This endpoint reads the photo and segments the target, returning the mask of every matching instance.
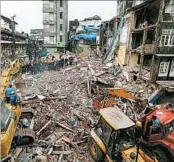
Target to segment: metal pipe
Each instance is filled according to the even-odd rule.
[[[14,19],[16,16],[15,14],[12,18],[12,22],[11,20],[12,26],[12,43],[13,41],[12,46],[12,59],[15,60],[15,23]]]

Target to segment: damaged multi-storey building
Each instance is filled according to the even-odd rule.
[[[117,50],[117,55],[118,59],[122,65],[127,65],[134,72],[138,73],[139,77],[147,81],[154,81],[163,87],[172,89],[174,86],[174,25],[174,1],[170,0],[143,0],[139,1],[135,0],[123,1],[121,0],[116,2],[118,3],[117,16],[121,18],[122,17],[124,18],[124,22],[121,30],[120,37]]]
[[[14,48],[15,57],[21,57],[26,55],[27,54],[27,50],[28,38],[29,38],[28,34],[24,33],[25,32],[20,33],[16,31],[14,31],[14,38],[15,42],[13,42],[12,22],[13,21],[9,18],[5,16],[1,15],[1,65],[3,65],[7,64],[12,61],[13,55],[12,53],[13,49],[11,48]],[[13,43],[15,43],[15,47],[13,47]],[[14,23],[17,25],[17,22]]]
[[[101,37],[100,42],[101,52],[104,53],[107,51],[110,46],[111,42],[116,31],[118,26],[119,18],[116,16],[111,19],[107,21],[103,21],[101,25],[100,39]]]

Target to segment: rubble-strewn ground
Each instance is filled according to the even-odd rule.
[[[22,93],[25,100],[25,96],[38,95],[42,95],[48,98],[48,102],[47,100],[40,101],[39,103],[34,103],[26,104],[25,107],[30,107],[38,112],[35,117],[35,129],[36,133],[48,122],[51,120],[51,124],[50,124],[36,137],[36,141],[35,143],[37,147],[33,148],[30,150],[33,154],[37,154],[38,156],[34,157],[33,161],[39,158],[42,158],[47,155],[49,161],[57,161],[61,156],[64,161],[82,161],[86,162],[92,161],[89,152],[88,144],[87,143],[89,131],[89,127],[94,123],[94,115],[92,107],[92,101],[88,96],[86,90],[86,86],[87,68],[84,62],[78,66],[69,67],[60,71],[48,71],[34,75],[26,74],[23,76],[26,87]],[[55,153],[54,151],[70,151],[62,157],[61,153],[57,155],[49,155],[50,154]],[[59,123],[73,130],[71,131],[60,127],[57,123]],[[54,152],[50,151],[53,147],[53,151]]]
[[[124,88],[137,97],[141,99],[146,99],[153,93],[156,88],[155,85],[149,84],[144,81],[139,79],[134,81],[128,78],[121,68],[115,63],[108,64],[107,66],[102,64],[100,59],[91,58],[90,60],[83,61],[77,65],[70,66],[60,70],[61,71],[47,71],[33,75],[29,74],[24,74],[23,79],[25,83],[25,88],[22,88],[22,92],[24,103],[24,107],[26,107],[34,109],[36,113],[35,118],[35,124],[34,129],[36,133],[36,141],[32,146],[28,146],[25,152],[32,156],[30,156],[31,161],[35,161],[47,159],[51,162],[54,161],[76,162],[80,161],[87,162],[93,161],[90,155],[88,140],[90,129],[98,118],[96,112],[92,106],[92,98],[97,96],[105,92],[105,88],[109,87]],[[30,98],[35,98],[35,100],[28,102]],[[86,84],[90,82],[90,85]]]

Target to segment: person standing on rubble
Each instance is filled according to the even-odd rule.
[[[72,65],[73,63],[73,57],[71,55],[69,58],[69,64]]]
[[[134,137],[136,144],[139,144],[140,140],[141,142],[142,133],[143,135],[142,128],[142,124],[139,120],[138,122],[137,120],[135,130]]]
[[[64,59],[61,57],[59,62],[60,66],[60,68],[63,68],[64,64]]]
[[[20,102],[22,101],[22,96],[19,89],[16,90],[17,97],[17,101]]]
[[[14,89],[10,83],[8,88],[6,88],[5,92],[6,102],[9,103],[10,103],[10,100],[11,92],[15,90]]]

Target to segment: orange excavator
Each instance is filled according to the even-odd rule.
[[[117,89],[113,88],[115,89],[108,89],[107,91],[107,95],[100,96],[96,98],[93,99],[93,107],[99,109],[103,108],[112,107],[115,101],[115,97],[120,97],[126,99],[132,100],[134,101],[136,100],[135,96],[134,96],[131,94],[127,92],[123,89]],[[106,99],[107,97],[107,101]]]

